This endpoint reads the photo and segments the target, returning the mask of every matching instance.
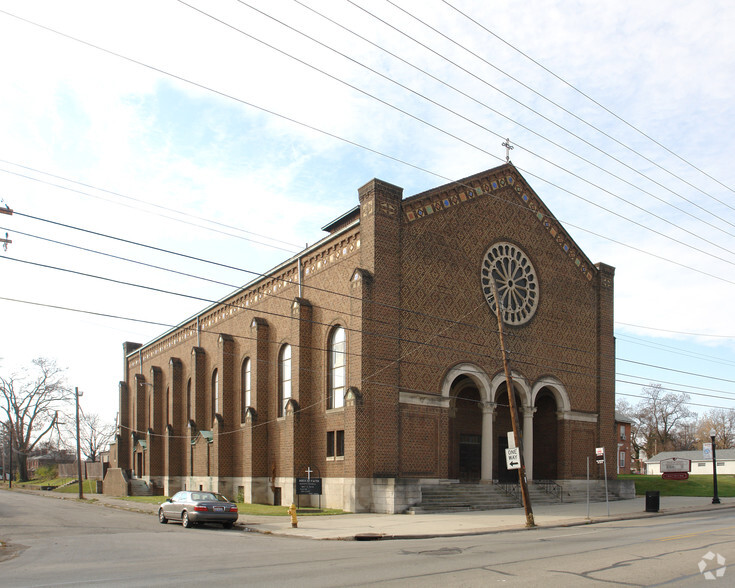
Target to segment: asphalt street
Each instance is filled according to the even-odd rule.
[[[439,586],[452,585],[477,586],[497,583],[507,585],[590,586],[605,583],[645,586],[731,585],[735,557],[735,510],[693,512],[652,518],[626,519],[587,525],[559,526],[485,534],[385,541],[326,541],[209,527],[187,530],[176,524],[160,525],[151,513],[127,511],[95,504],[15,492],[0,492],[0,539],[3,543],[0,565],[0,584],[10,586],[159,586],[200,585],[204,583],[294,586]],[[704,577],[711,572],[715,583]]]

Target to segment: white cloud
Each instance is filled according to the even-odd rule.
[[[614,142],[386,3],[371,3],[369,9],[476,75],[470,76],[344,1],[313,7],[524,125],[622,177],[617,180],[372,47],[294,3],[252,3],[478,123],[464,121],[234,2],[198,3],[230,23],[467,141],[462,143],[177,3],[130,2],[117,6],[96,2],[66,3],[3,1],[0,8],[314,127],[456,180],[498,164],[505,154],[500,136],[516,143],[511,158],[592,260],[616,265],[616,317],[623,322],[693,333],[734,334],[735,320],[728,310],[735,272],[713,254],[732,260],[732,254],[700,241],[612,197],[606,190],[702,235],[729,250],[735,221],[730,204],[733,192],[670,155],[438,1],[400,2],[405,8],[480,56],[620,141]],[[320,226],[357,204],[356,189],[374,176],[405,187],[407,196],[445,182],[438,178],[252,107],[0,14],[0,52],[13,57],[3,61],[4,92],[0,93],[0,158],[290,243],[301,244],[321,238]],[[735,172],[730,161],[735,114],[732,98],[735,11],[728,2],[569,3],[539,0],[523,3],[450,0],[478,21],[729,187],[735,185]],[[290,254],[141,212],[177,215],[87,188],[83,191],[127,205],[121,206],[1,172],[0,195],[16,210],[261,272]],[[9,363],[49,354],[70,366],[70,379],[92,391],[101,412],[114,413],[122,341],[152,338],[163,329],[0,302],[0,310],[9,317],[2,331],[14,345],[0,354]],[[2,261],[2,296],[176,323],[205,305],[201,304]],[[217,299],[229,289],[125,265],[15,235],[7,255]],[[248,274],[217,269],[16,217],[0,219],[17,231],[27,231],[238,284],[249,281]],[[589,228],[600,235],[719,276],[719,281],[591,235],[570,225]],[[690,244],[674,244],[579,199],[573,193]],[[720,232],[652,199],[636,185],[726,230]],[[509,94],[601,149],[596,150],[491,87]],[[3,163],[2,168],[59,183],[47,177]],[[732,355],[731,343],[715,339],[718,351]],[[680,179],[631,152],[632,147]],[[565,169],[580,175],[604,190],[568,175]],[[713,214],[683,201],[680,194]],[[558,165],[541,162],[532,152]]]

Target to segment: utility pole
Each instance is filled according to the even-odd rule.
[[[504,326],[502,315],[501,301],[498,292],[497,286],[494,278],[491,273],[489,276],[493,291],[493,296],[495,300],[501,351],[503,360],[503,364],[506,380],[506,386],[509,403],[512,427],[516,445],[519,449],[519,453],[520,467],[518,471],[519,481],[526,518],[526,527],[535,527],[534,518],[528,488],[525,470],[524,454],[521,436],[519,433],[517,410],[513,385],[509,362],[504,341]]]
[[[13,489],[12,488],[13,470],[13,432],[12,421],[8,421],[9,437],[10,444],[9,455],[9,470],[10,468],[9,477],[9,488]]]
[[[5,238],[0,238],[0,241],[3,245],[3,249],[7,252],[8,245],[12,243],[7,232],[5,234]],[[6,203],[4,208],[0,206],[0,214],[4,214],[11,215],[13,214],[13,210],[9,208]]]
[[[76,434],[77,456],[77,467],[79,491],[78,496],[80,500],[84,498],[83,494],[81,457],[80,444],[80,432],[79,409],[79,397],[84,394],[75,387],[76,415]]]

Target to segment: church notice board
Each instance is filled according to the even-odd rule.
[[[296,495],[322,495],[322,479],[313,477],[309,478],[303,477],[296,477]]]

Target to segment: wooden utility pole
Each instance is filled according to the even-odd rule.
[[[517,411],[514,390],[509,362],[504,341],[504,325],[502,317],[501,301],[498,292],[497,286],[494,278],[491,273],[489,278],[493,291],[493,296],[495,300],[501,351],[506,380],[506,384],[512,427],[516,445],[519,449],[519,454],[520,468],[518,469],[519,481],[526,518],[526,527],[535,527],[534,518],[528,488],[525,470],[524,455],[521,436],[519,432]]]

